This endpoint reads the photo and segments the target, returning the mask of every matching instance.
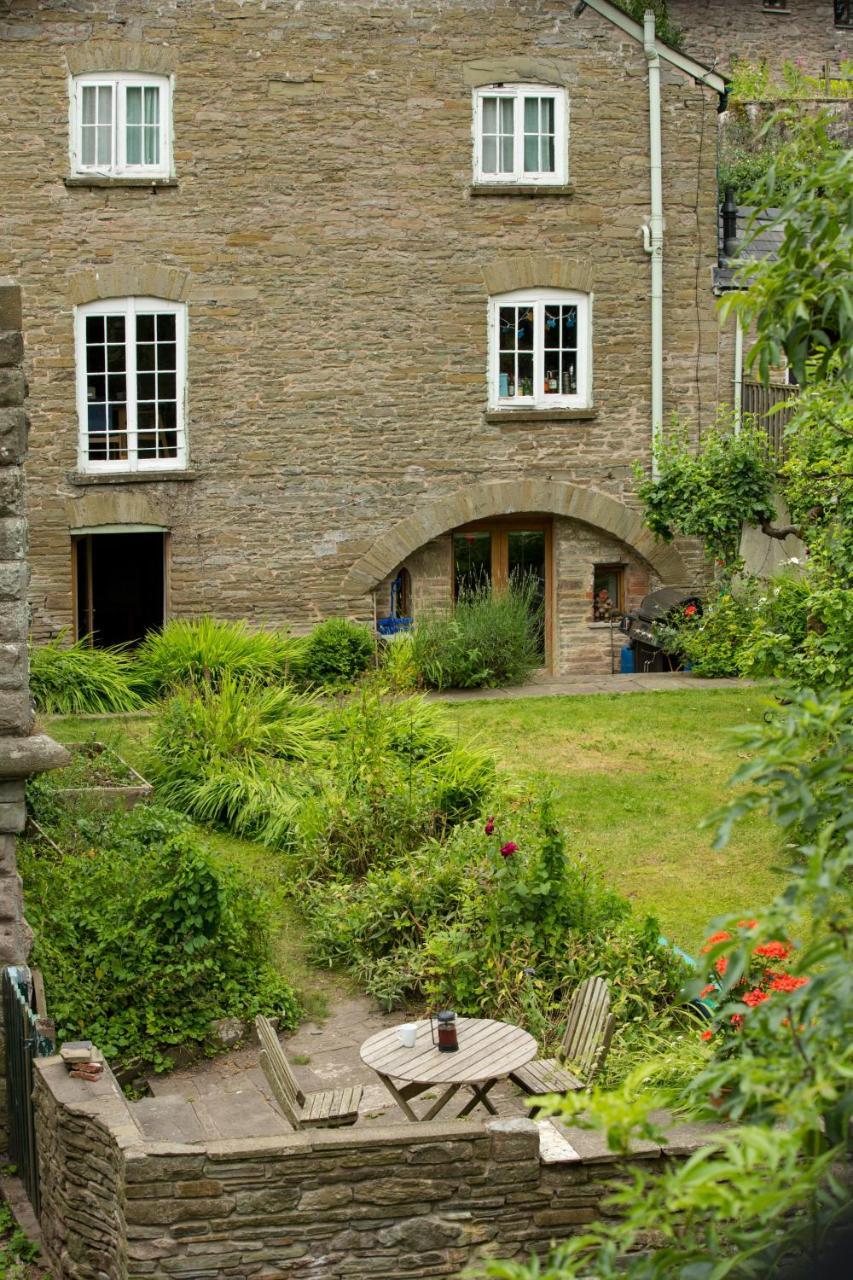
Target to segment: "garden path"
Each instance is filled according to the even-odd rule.
[[[429,700],[456,702],[461,701],[576,696],[594,694],[626,694],[630,693],[690,690],[701,688],[725,688],[751,686],[756,682],[737,677],[703,678],[687,672],[665,673],[607,674],[595,676],[555,677],[543,674],[535,676],[524,685],[501,688],[448,690],[426,694]]]

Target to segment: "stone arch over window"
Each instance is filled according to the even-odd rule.
[[[590,294],[594,292],[593,272],[589,264],[579,259],[570,257],[554,257],[533,254],[504,259],[483,268],[482,273],[485,290],[489,296],[527,289],[550,288]]]
[[[345,593],[356,595],[370,592],[417,549],[446,531],[467,523],[493,516],[534,511],[569,517],[606,532],[625,544],[654,569],[664,583],[687,586],[690,576],[680,555],[674,548],[658,541],[644,524],[639,514],[616,499],[597,491],[568,483],[548,480],[518,480],[474,485],[458,491],[414,513],[377,538],[368,552],[351,567],[344,583]]]
[[[177,55],[170,47],[131,40],[95,40],[68,47],[64,51],[69,73],[74,76],[94,72],[136,72],[167,76],[175,73],[177,65]]]
[[[115,264],[108,266],[84,270],[69,276],[67,288],[69,300],[77,306],[104,299],[131,297],[135,296],[160,298],[175,302],[186,302],[188,297],[189,276],[187,272],[155,264]]]

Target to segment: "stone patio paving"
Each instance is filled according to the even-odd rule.
[[[144,1136],[157,1141],[200,1143],[210,1140],[268,1137],[291,1132],[270,1091],[258,1061],[259,1047],[255,1043],[191,1068],[149,1078],[152,1095],[131,1105]],[[282,1042],[300,1086],[307,1092],[361,1083],[364,1088],[357,1126],[409,1123],[372,1070],[360,1062],[359,1047],[368,1037],[385,1028],[410,1020],[406,1012],[383,1013],[365,996],[340,995],[331,1003],[328,1017],[321,1022],[306,1022]],[[612,1159],[600,1134],[542,1119],[539,1124],[541,1158],[547,1163]],[[527,1114],[520,1092],[508,1082],[501,1082],[489,1095],[501,1118],[521,1118]],[[704,1139],[715,1131],[709,1126],[669,1124],[669,1150],[675,1153]],[[467,1095],[453,1099],[439,1117],[442,1122],[455,1118]],[[661,1148],[655,1143],[638,1144],[637,1153],[657,1154]],[[490,1119],[481,1106],[469,1119]],[[430,1092],[414,1103],[416,1109],[435,1095]]]

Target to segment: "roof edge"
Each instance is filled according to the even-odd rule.
[[[658,56],[694,79],[715,91],[724,100],[728,91],[728,81],[723,76],[696,60],[675,50],[656,37],[655,44]],[[584,7],[590,8],[619,28],[640,44],[644,44],[644,35],[643,26],[609,0],[582,0]]]

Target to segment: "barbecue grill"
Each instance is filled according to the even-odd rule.
[[[693,591],[685,588],[667,587],[646,595],[637,609],[625,616],[621,625],[634,651],[634,670],[638,672],[662,672],[682,669],[678,655],[665,653],[655,636],[655,624],[676,621],[691,604],[702,614],[702,599]]]

